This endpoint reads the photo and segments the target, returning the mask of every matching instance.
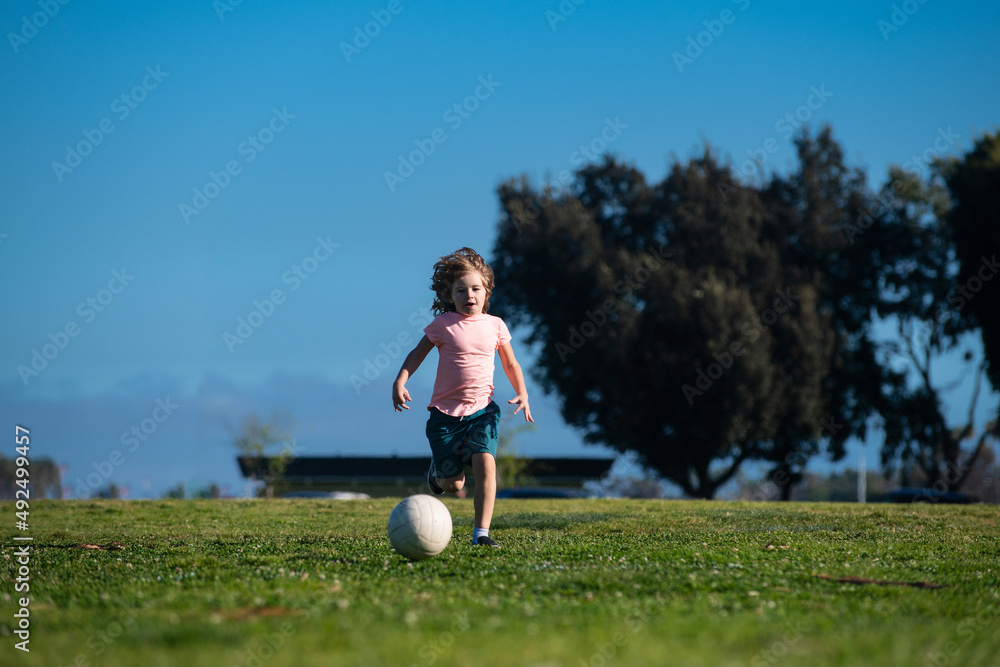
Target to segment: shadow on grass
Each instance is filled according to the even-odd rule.
[[[500,529],[521,528],[537,530],[556,530],[563,529],[569,526],[590,523],[597,523],[614,519],[622,519],[620,514],[610,513],[576,512],[564,513],[526,512],[522,513],[504,513],[494,516],[492,526]]]

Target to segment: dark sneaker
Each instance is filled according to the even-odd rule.
[[[438,484],[435,478],[435,471],[433,461],[432,461],[427,473],[427,484],[431,492],[435,495],[442,495],[444,492],[443,488]]]
[[[493,540],[488,536],[483,535],[479,537],[477,542],[473,543],[477,546],[488,546],[498,548],[501,546]]]

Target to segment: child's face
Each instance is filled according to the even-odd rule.
[[[458,313],[467,316],[475,316],[483,313],[485,304],[489,295],[483,284],[481,273],[473,272],[458,278],[452,285],[451,297]]]

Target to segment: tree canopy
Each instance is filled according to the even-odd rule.
[[[963,158],[945,167],[945,179],[953,204],[944,218],[954,239],[954,247],[959,266],[956,288],[948,296],[948,305],[960,311],[966,309],[978,325],[982,338],[988,374],[994,387],[1000,388],[1000,274],[998,259],[1000,252],[1000,132],[983,136]]]
[[[498,187],[501,210],[493,261],[497,284],[494,311],[525,330],[538,358],[532,374],[545,390],[558,395],[564,420],[582,431],[586,441],[638,453],[644,462],[694,497],[710,497],[748,461],[765,461],[786,499],[809,459],[823,452],[833,460],[843,457],[850,436],[865,437],[872,415],[883,416],[887,438],[898,446],[929,424],[926,399],[874,333],[877,317],[911,325],[930,319],[953,285],[952,256],[939,220],[947,209],[943,193],[898,170],[880,192],[870,191],[862,169],[848,167],[829,127],[813,135],[805,131],[796,138],[798,165],[788,176],[773,175],[759,185],[742,185],[708,147],[699,157],[673,163],[661,183],[651,183],[633,167],[609,157],[579,169],[569,187],[536,186],[522,176]],[[929,338],[945,345],[969,329],[969,318],[956,317],[929,332]]]
[[[1000,434],[995,421],[976,432],[975,413],[981,395],[983,375],[989,371],[994,387],[1000,387],[993,360],[999,356],[1000,321],[997,317],[1000,289],[992,279],[1000,269],[996,257],[1000,241],[1000,142],[997,137],[985,136],[964,158],[937,161],[926,180],[897,168],[890,169],[896,218],[907,219],[912,238],[919,242],[907,254],[908,277],[884,295],[882,314],[894,317],[899,335],[884,344],[888,362],[901,359],[909,372],[909,382],[884,398],[887,404],[881,411],[885,436],[882,452],[883,467],[888,475],[898,470],[903,485],[919,483],[951,491],[959,490],[974,473],[988,440]],[[968,378],[974,385],[965,421],[951,425],[945,417],[949,390]],[[964,368],[951,369],[951,377],[941,378],[934,362],[960,346],[964,348]],[[976,331],[981,335],[985,356],[979,360],[971,345]]]

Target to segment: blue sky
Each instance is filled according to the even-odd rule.
[[[942,153],[959,154],[1000,120],[999,56],[995,33],[1000,7],[988,2],[808,3],[715,0],[672,6],[649,2],[509,2],[494,5],[393,2],[314,3],[218,2],[67,4],[17,0],[0,9],[3,152],[0,205],[0,297],[6,322],[0,329],[0,417],[32,428],[35,456],[50,455],[66,467],[65,482],[71,487],[118,451],[109,480],[130,488],[132,497],[155,496],[180,481],[193,490],[214,480],[242,494],[227,426],[251,411],[290,413],[303,454],[424,454],[422,411],[392,414],[389,387],[403,356],[397,343],[417,340],[430,302],[429,275],[436,258],[466,244],[489,254],[498,213],[495,186],[524,172],[537,181],[580,166],[580,147],[601,146],[659,180],[673,159],[687,159],[709,143],[738,169],[753,151],[768,147],[766,170],[786,171],[794,161],[786,117],[831,124],[852,163],[865,166],[874,184],[884,181],[887,168],[933,148],[941,130],[954,137]],[[521,450],[531,455],[602,455],[561,423],[555,401],[529,383],[538,430],[520,437]],[[431,393],[433,355],[410,383],[418,407]],[[145,420],[148,434],[131,452],[120,436]],[[35,376],[18,372],[48,345],[49,358]],[[352,383],[371,362],[369,387]],[[498,375],[498,399],[514,395]]]

